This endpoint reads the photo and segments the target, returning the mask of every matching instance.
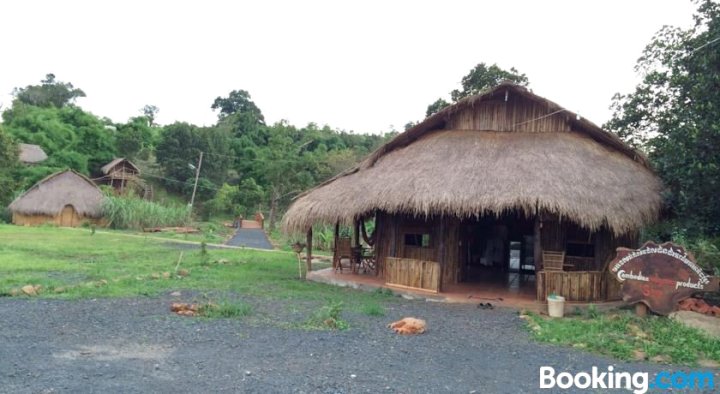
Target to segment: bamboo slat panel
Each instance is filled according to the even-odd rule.
[[[566,114],[560,113],[548,116],[550,112],[546,106],[523,98],[516,95],[510,95],[507,101],[502,99],[485,101],[471,108],[466,108],[455,114],[449,120],[446,129],[467,130],[500,131],[548,132],[566,132],[572,130]]]
[[[385,279],[387,284],[433,291],[437,293],[441,292],[441,268],[439,262],[402,258],[386,257],[385,262]]]
[[[545,302],[548,295],[553,294],[559,295],[565,297],[566,301],[575,302],[587,302],[606,301],[604,284],[605,274],[599,271],[560,271],[556,272],[550,271],[541,271],[538,275],[537,292],[538,300]]]

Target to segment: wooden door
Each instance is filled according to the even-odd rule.
[[[74,207],[71,205],[66,205],[61,212],[60,217],[60,227],[75,227],[75,219],[76,213]]]

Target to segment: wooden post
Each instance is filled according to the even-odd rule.
[[[307,252],[306,257],[306,278],[308,273],[312,271],[312,243],[313,231],[311,226],[307,232],[306,245],[307,243],[306,248]]]
[[[355,247],[359,247],[360,245],[360,230],[359,225],[360,227],[360,223],[359,219],[354,221],[353,232],[353,246]]]
[[[539,213],[536,213],[535,218],[534,224],[533,245],[533,254],[535,269],[536,279],[540,268],[541,261],[542,255],[541,232],[541,222]]]
[[[639,302],[635,304],[635,312],[638,317],[642,317],[643,318],[647,316],[648,308],[643,302]]]

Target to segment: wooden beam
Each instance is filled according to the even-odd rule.
[[[536,279],[540,269],[542,254],[541,231],[541,226],[542,226],[539,213],[535,215],[534,225],[533,242],[533,253],[535,269],[536,275]]]
[[[310,227],[307,233],[306,244],[306,248],[307,252],[306,257],[306,278],[308,273],[312,271],[312,244],[313,232],[312,227]]]

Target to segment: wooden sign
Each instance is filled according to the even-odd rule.
[[[622,283],[623,301],[630,303],[643,303],[656,313],[666,315],[677,309],[680,301],[698,292],[718,290],[718,281],[707,274],[695,262],[693,256],[682,247],[669,242],[659,245],[652,242],[647,242],[639,249],[618,248],[616,257],[609,265],[610,272]]]

